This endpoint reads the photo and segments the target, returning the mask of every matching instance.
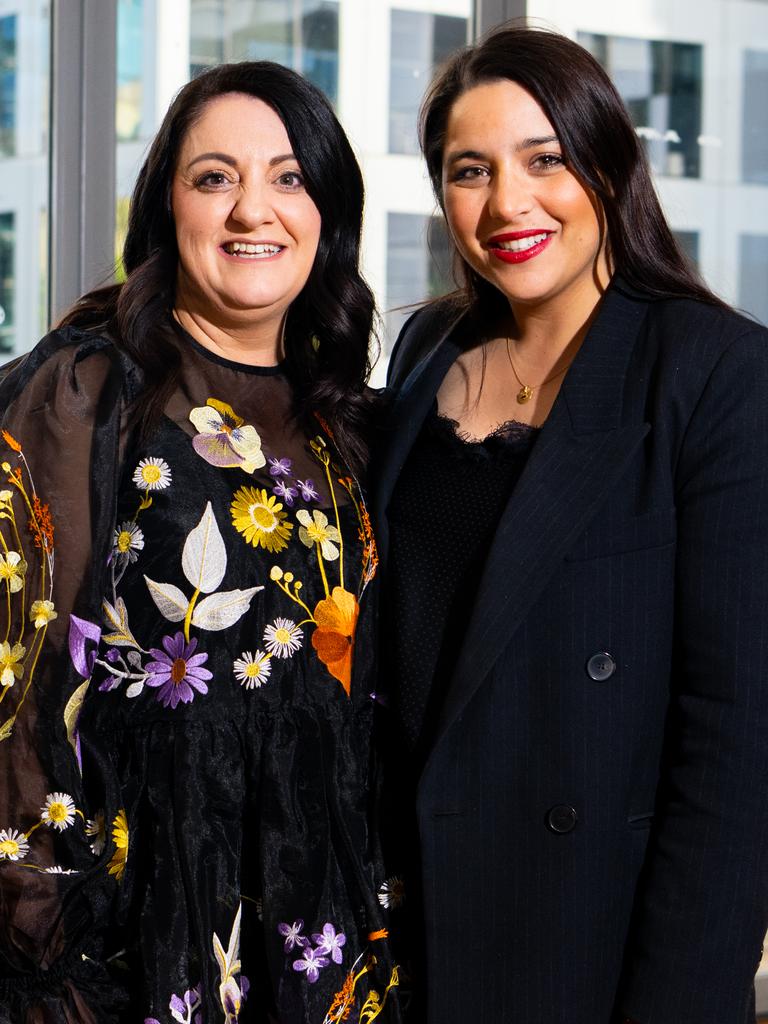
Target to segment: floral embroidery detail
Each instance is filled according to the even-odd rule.
[[[239,956],[240,928],[242,905],[239,905],[226,952],[216,932],[213,936],[213,950],[219,967],[220,977],[219,995],[221,1006],[225,1013],[225,1024],[235,1024],[238,1018],[242,1002],[245,998],[249,989],[249,983],[246,977],[237,978],[241,967]]]
[[[14,829],[2,829],[0,832],[0,860],[5,860],[16,861],[24,859],[29,851],[29,845],[26,834]]]
[[[233,672],[240,683],[247,689],[253,689],[261,687],[267,680],[271,672],[270,655],[258,649],[255,653],[245,652],[233,664]]]
[[[44,874],[65,875],[75,875],[81,873],[74,869],[65,869],[59,866],[51,866],[44,869]]]
[[[386,909],[395,909],[403,904],[405,897],[405,886],[402,878],[398,876],[393,876],[381,884],[378,893],[378,900],[382,907]]]
[[[48,600],[35,600],[30,607],[30,614],[34,622],[34,627],[36,630],[42,628],[58,617],[53,602]]]
[[[262,547],[271,552],[276,553],[286,548],[293,528],[293,523],[285,522],[287,516],[282,505],[264,489],[242,487],[235,494],[231,505],[232,523],[253,547]]]
[[[172,637],[166,636],[161,641],[165,650],[150,648],[150,654],[156,659],[146,665],[148,676],[145,683],[149,686],[158,688],[157,699],[166,707],[176,708],[179,703],[188,703],[193,700],[195,691],[204,695],[209,691],[206,682],[214,676],[211,671],[202,667],[208,657],[207,653],[194,654],[198,643],[195,637],[186,644],[183,632],[179,631]]]
[[[305,501],[319,501],[319,494],[315,488],[313,482],[309,477],[305,481],[297,480],[296,483],[302,499]]]
[[[168,488],[172,481],[172,475],[170,467],[163,458],[149,457],[140,461],[134,472],[132,479],[138,489],[148,491],[160,491]]]
[[[87,820],[85,827],[85,834],[91,838],[90,848],[94,855],[99,856],[103,851],[107,841],[105,815],[103,811],[98,811],[93,819]]]
[[[309,945],[309,939],[302,934],[304,923],[303,919],[298,919],[291,924],[283,923],[278,924],[277,929],[280,935],[284,937],[284,952],[289,953],[295,948],[303,948]]]
[[[71,796],[62,792],[47,794],[44,806],[41,810],[41,821],[47,825],[59,831],[63,831],[74,823],[76,808]]]
[[[292,507],[299,491],[294,487],[289,485],[280,479],[273,488],[273,494],[278,497],[283,499],[288,507]]]
[[[192,442],[195,451],[211,465],[226,468],[240,467],[248,474],[265,465],[266,460],[261,450],[261,439],[255,428],[245,423],[228,404],[209,397],[205,406],[193,409],[188,417],[199,432]]]
[[[203,1017],[201,1012],[196,1012],[202,1006],[201,987],[197,986],[184,992],[183,996],[172,995],[169,1005],[172,1018],[180,1024],[202,1024]]]
[[[335,527],[329,524],[328,517],[322,512],[314,509],[311,514],[306,510],[301,509],[296,515],[301,525],[298,532],[300,540],[309,548],[316,544],[320,547],[323,558],[328,561],[333,561],[339,558],[339,548],[335,545],[341,542],[339,530]]]
[[[6,640],[0,646],[0,667],[2,671],[0,675],[0,686],[7,688],[13,685],[16,679],[21,679],[24,671],[22,660],[27,648],[16,642],[12,648]]]
[[[145,542],[143,533],[135,522],[123,522],[118,530],[115,530],[113,544],[115,553],[128,559],[132,563],[138,560],[138,552],[143,550]]]
[[[361,979],[372,971],[377,959],[371,955],[365,959],[362,967],[359,966],[366,954],[361,953],[346,976],[343,986],[335,995],[322,1024],[338,1024],[343,1021],[349,1021],[351,1012],[357,999],[357,988]],[[356,1024],[371,1024],[382,1012],[386,1004],[390,991],[399,985],[399,969],[395,966],[382,996],[374,989],[370,990],[358,1013]]]
[[[341,682],[348,697],[351,690],[351,672],[355,630],[359,613],[359,606],[355,596],[340,587],[335,587],[329,597],[319,602],[314,611],[314,617],[317,627],[312,636],[312,645],[332,676]]]
[[[328,922],[323,925],[322,933],[317,933],[312,935],[312,940],[315,944],[318,952],[324,955],[328,954],[335,963],[340,964],[342,961],[342,954],[341,950],[346,942],[346,936],[341,932],[337,932],[332,923]]]
[[[279,658],[290,658],[302,647],[303,639],[303,632],[294,621],[287,618],[279,617],[270,624],[266,626],[263,636],[265,647],[270,654]]]
[[[317,949],[305,947],[302,958],[293,962],[293,969],[298,972],[306,972],[307,982],[314,983],[318,980],[321,969],[328,965],[329,961],[327,957],[321,955]]]
[[[129,847],[129,829],[126,812],[121,808],[112,823],[112,837],[115,849],[108,865],[108,874],[115,876],[117,881],[121,881],[125,871]]]
[[[289,458],[282,458],[280,459],[269,457],[269,472],[272,477],[290,476],[292,472],[292,460]]]
[[[11,550],[6,555],[0,554],[0,582],[5,582],[10,593],[16,593],[24,586],[24,575],[27,569],[27,564],[18,552]]]

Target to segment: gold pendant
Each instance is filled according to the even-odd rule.
[[[516,400],[518,404],[524,404],[529,401],[533,393],[532,389],[526,385],[522,385],[516,396]]]

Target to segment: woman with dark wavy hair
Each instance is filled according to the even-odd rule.
[[[375,548],[359,480],[366,461],[368,347],[374,302],[357,268],[364,187],[349,144],[325,97],[297,74],[272,63],[241,63],[208,70],[181,90],[165,118],[135,185],[124,255],[126,281],[86,295],[36,348],[7,371],[0,387],[2,434],[0,497],[0,906],[0,1021],[7,1024],[75,1024],[266,1021],[286,1023],[397,1020],[397,973],[390,963],[377,889],[384,883],[368,818]]]
[[[616,89],[595,59],[575,42],[551,32],[505,25],[450,60],[426,95],[420,134],[432,184],[455,245],[462,289],[418,312],[404,328],[391,362],[392,410],[378,477],[377,528],[387,581],[383,634],[397,771],[390,783],[416,962],[423,982],[417,1024],[555,1024],[744,1024],[755,1019],[752,984],[768,920],[768,648],[768,332],[712,296],[683,256],[661,210],[641,147]]]

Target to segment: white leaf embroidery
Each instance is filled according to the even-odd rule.
[[[187,612],[189,601],[180,589],[170,584],[157,583],[144,575],[145,580],[153,600],[163,616],[173,622],[177,622],[183,620]]]
[[[107,622],[115,629],[114,633],[104,635],[102,639],[108,644],[115,646],[128,646],[136,648],[140,646],[133,636],[128,623],[128,615],[126,606],[122,597],[118,597],[114,607],[105,599],[102,606]]]
[[[126,697],[133,698],[139,695],[143,691],[144,685],[144,679],[131,683],[126,690]]]
[[[220,585],[226,571],[227,559],[225,546],[213,514],[211,503],[208,502],[200,522],[190,533],[185,542],[182,555],[182,567],[187,580],[200,592],[210,594]]]
[[[219,997],[221,1005],[225,1012],[225,1019],[228,1024],[237,1020],[241,1004],[242,994],[236,976],[239,972],[241,965],[239,959],[240,924],[242,905],[240,903],[234,922],[226,953],[217,934],[213,934],[213,949],[219,967],[220,975]]]
[[[198,603],[192,616],[192,624],[198,628],[212,631],[221,630],[229,627],[245,614],[249,607],[251,599],[256,592],[263,590],[263,585],[243,590],[235,590],[222,592],[211,595]]]

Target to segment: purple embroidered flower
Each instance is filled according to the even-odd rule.
[[[296,947],[303,948],[309,945],[309,939],[301,933],[304,927],[304,920],[298,919],[290,925],[286,923],[280,923],[277,927],[278,933],[285,937],[284,948],[285,953],[289,953]]]
[[[105,656],[107,661],[113,664],[119,660],[120,656],[119,651],[113,648],[107,651]]]
[[[303,501],[319,501],[319,495],[314,486],[313,482],[309,477],[305,480],[297,480],[296,482],[302,497]]]
[[[298,494],[297,489],[280,480],[272,489],[274,494],[284,500],[287,506],[293,506],[295,498]]]
[[[273,477],[286,476],[290,476],[292,471],[292,461],[289,457],[280,459],[269,457],[269,472]]]
[[[239,991],[240,999],[236,1000],[230,992],[226,993],[224,999],[224,1008],[226,1014],[233,1015],[232,1019],[236,1019],[240,1009],[241,1002],[245,1001],[250,987],[250,983],[246,977],[242,976],[239,979]]]
[[[326,923],[323,927],[322,934],[316,933],[312,935],[312,940],[315,944],[317,948],[317,952],[321,954],[329,954],[332,960],[337,964],[341,964],[342,960],[342,955],[341,948],[346,944],[346,936],[341,932],[337,933],[335,927],[330,923]]]
[[[323,967],[327,966],[329,962],[327,958],[321,955],[319,950],[306,947],[303,951],[303,959],[293,961],[293,969],[298,972],[306,971],[308,982],[313,983],[318,980],[320,971]]]
[[[70,657],[79,675],[85,678],[89,678],[92,672],[102,631],[100,626],[70,614],[70,624],[68,640]]]
[[[145,1024],[160,1024],[160,1022],[155,1018],[145,1018],[144,1023]]]
[[[193,1012],[199,1009],[201,1002],[201,991],[199,986],[185,992],[182,998],[176,995],[172,995],[169,1005],[172,1018],[180,1024],[202,1024],[202,1013],[196,1013],[192,1016]]]
[[[196,691],[204,695],[209,691],[205,681],[211,679],[213,675],[208,669],[201,667],[208,657],[206,653],[194,654],[198,639],[192,638],[187,645],[184,639],[184,634],[179,630],[173,637],[167,636],[161,640],[165,651],[151,647],[150,654],[156,659],[145,666],[149,674],[146,682],[148,686],[158,687],[157,699],[165,706],[175,708],[180,702],[188,703],[193,700]]]
[[[108,692],[118,687],[121,682],[121,678],[109,675],[104,681],[100,683],[98,688],[100,692]]]

